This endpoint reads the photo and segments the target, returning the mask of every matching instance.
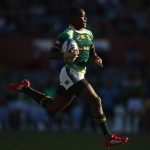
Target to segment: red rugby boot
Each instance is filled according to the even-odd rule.
[[[17,92],[22,92],[22,89],[28,87],[30,87],[30,81],[29,81],[25,79],[25,80],[22,81],[17,83],[11,84],[6,87],[6,89]]]
[[[105,146],[108,148],[110,148],[116,145],[121,145],[119,144],[127,143],[127,142],[129,138],[127,137],[122,137],[118,134],[117,133],[113,133],[111,137],[106,140]]]

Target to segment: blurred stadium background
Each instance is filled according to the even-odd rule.
[[[32,86],[37,89],[40,90],[53,97],[56,91],[58,83],[58,77],[60,69],[63,64],[62,62],[50,61],[47,60],[48,53],[57,36],[63,29],[67,27],[67,15],[69,7],[75,5],[83,7],[87,11],[89,27],[88,28],[92,30],[95,37],[95,44],[97,51],[104,61],[104,68],[100,69],[96,66],[91,64],[88,70],[87,77],[102,98],[105,112],[112,130],[118,132],[130,134],[132,138],[130,144],[120,149],[132,149],[141,150],[143,145],[147,148],[149,148],[148,140],[150,131],[150,45],[150,0],[87,0],[53,0],[4,0],[0,2],[0,96],[0,149],[23,149],[33,150],[42,149],[65,149],[72,150],[77,149],[82,150],[97,149],[101,149],[102,136],[99,130],[92,120],[90,114],[88,106],[81,100],[77,98],[64,112],[55,116],[49,116],[45,110],[40,107],[31,99],[25,95],[12,93],[2,89],[8,84],[19,81],[25,78],[31,80]]]

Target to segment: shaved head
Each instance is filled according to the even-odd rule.
[[[69,14],[70,18],[70,19],[76,16],[77,15],[79,15],[81,11],[85,11],[81,8],[79,7],[72,7],[70,10]]]
[[[82,28],[86,28],[87,19],[84,9],[83,9],[80,7],[73,7],[70,9],[69,16],[69,23],[72,25],[78,30]]]

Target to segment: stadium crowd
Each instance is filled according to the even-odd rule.
[[[59,0],[61,1],[53,0],[14,0],[12,1],[8,0],[0,1],[0,35],[3,36],[44,36],[48,37],[57,35],[66,25],[65,16],[67,16],[67,11],[70,6],[74,5],[78,5],[83,7],[87,12],[89,20],[89,28],[91,27],[96,36],[103,35],[121,35],[136,36],[140,35],[149,36],[150,32],[149,25],[150,27],[149,15],[150,11],[149,4],[149,0],[128,0],[124,1],[116,0],[88,0],[88,4],[86,0]]]
[[[87,77],[90,82],[95,86],[96,90],[102,98],[104,109],[107,115],[113,130],[118,130],[122,132],[137,132],[140,130],[146,131],[146,132],[150,131],[150,124],[149,120],[150,110],[150,99],[149,90],[150,72],[149,67],[144,65],[140,64],[140,59],[132,56],[131,62],[127,61],[126,67],[119,67],[114,65],[108,66],[104,69],[100,70],[94,65],[90,65]],[[61,130],[83,130],[88,131],[93,130],[97,130],[97,128],[91,119],[90,113],[87,104],[83,101],[77,98],[63,113],[58,114],[54,117],[50,115],[42,108],[31,99],[23,94],[17,94],[9,92],[5,90],[1,91],[0,102],[0,129],[9,129],[30,129],[47,130],[47,129],[60,131]],[[50,62],[48,68],[40,69],[36,68],[34,69],[10,70],[1,73],[0,79],[1,85],[5,86],[9,83],[19,81],[25,78],[31,79],[32,86],[41,91],[53,97],[54,97],[57,89],[58,81],[58,76],[62,63]]]
[[[47,37],[54,38],[66,26],[65,15],[69,6],[77,4],[84,7],[87,11],[89,19],[89,28],[91,27],[96,37],[113,35],[122,36],[141,36],[148,37],[150,34],[150,26],[149,17],[150,9],[149,0],[128,0],[124,1],[114,0],[88,0],[88,4],[85,0],[64,0],[60,1],[54,0],[4,0],[0,2],[0,37],[25,37]],[[150,67],[143,62],[144,58],[138,49],[134,48],[132,50],[127,52],[125,56],[125,66],[111,64],[111,62],[104,56],[106,68],[99,70],[95,65],[90,65],[87,76],[88,80],[92,83],[99,94],[102,98],[104,109],[110,123],[111,127],[114,131],[127,132],[137,132],[141,131],[150,132],[150,126]],[[89,109],[86,103],[77,98],[66,111],[58,114],[54,117],[50,115],[42,108],[31,99],[25,95],[12,93],[1,88],[0,97],[0,130],[9,129],[20,129],[24,130],[29,129],[35,129],[41,131],[49,130],[58,131],[80,130],[87,131],[97,131],[98,129],[91,119]],[[35,88],[44,92],[53,97],[56,93],[58,82],[58,75],[63,62],[53,62],[49,63],[47,68],[23,68],[20,70],[12,68],[6,68],[0,65],[0,79],[1,87],[5,87],[7,84],[21,80],[27,77]]]

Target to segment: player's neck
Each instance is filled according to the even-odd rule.
[[[79,31],[83,29],[85,28],[76,29],[75,26],[74,26],[71,24],[69,24],[69,27],[75,30]]]

